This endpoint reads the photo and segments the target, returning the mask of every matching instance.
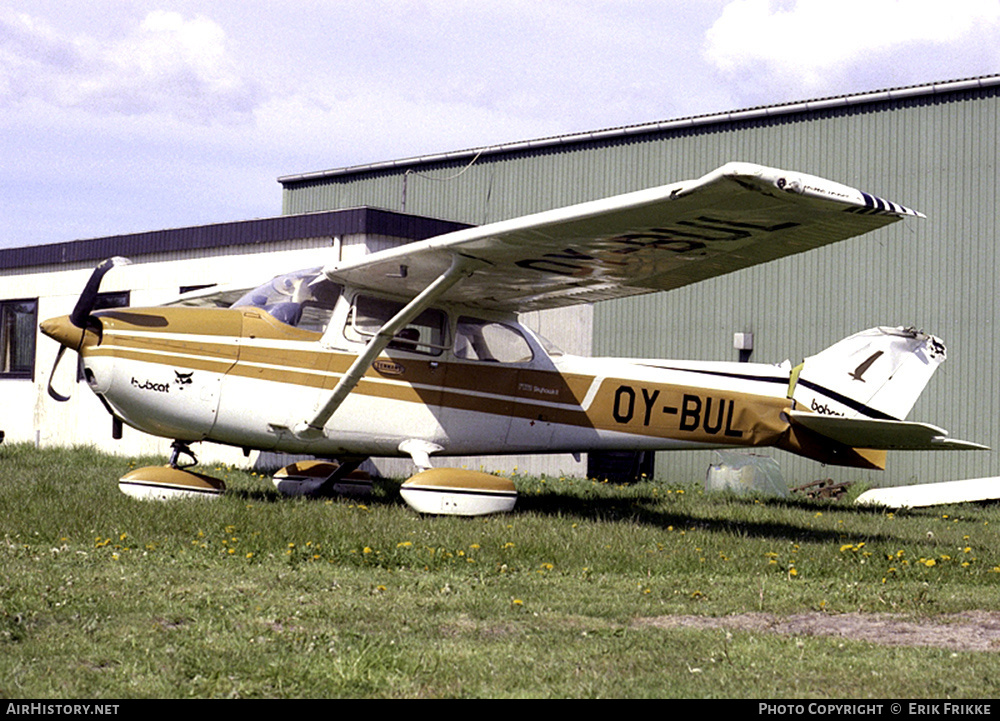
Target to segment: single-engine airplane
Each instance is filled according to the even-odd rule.
[[[329,492],[370,456],[410,456],[420,472],[403,484],[402,495],[419,512],[473,514],[510,510],[517,493],[509,480],[473,471],[432,467],[430,456],[773,446],[829,464],[882,469],[887,450],[976,449],[984,446],[949,438],[941,428],[904,420],[946,352],[941,340],[911,328],[878,327],[853,335],[797,365],[592,358],[566,356],[519,323],[517,313],[666,290],[851,237],[920,213],[847,186],[805,174],[731,162],[704,177],[449,233],[345,262],[280,275],[226,307],[169,306],[92,311],[102,276],[123,259],[110,259],[97,266],[71,315],[42,322],[43,333],[80,354],[87,382],[117,421],[175,442],[168,467],[139,469],[121,479],[122,489],[134,494],[219,493],[221,482],[186,469],[197,463],[189,444],[206,441],[253,449],[311,455],[328,461],[294,464],[275,475],[289,492]]]

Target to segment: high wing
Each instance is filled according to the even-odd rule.
[[[329,278],[358,287],[392,292],[404,298],[414,298],[458,262],[473,276],[450,286],[438,299],[476,307],[517,312],[557,307],[672,289],[868,232],[908,216],[923,217],[920,213],[853,188],[813,176],[744,163],[730,163],[701,178],[639,191],[454,232],[323,268]]]

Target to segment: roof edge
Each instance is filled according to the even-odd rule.
[[[277,177],[277,181],[283,185],[321,180],[327,178],[369,172],[398,169],[433,163],[461,160],[500,153],[543,148],[678,129],[700,127],[729,122],[768,118],[796,113],[846,107],[886,101],[905,99],[1000,86],[1000,74],[993,75],[821,98],[812,100],[755,107],[725,112],[683,117],[681,118],[543,138],[406,158]]]
[[[0,248],[0,268],[15,269],[66,263],[94,262],[116,255],[138,258],[147,255],[226,247],[251,246],[267,243],[361,233],[388,235],[417,240],[469,227],[464,223],[366,206],[209,224],[36,245]]]

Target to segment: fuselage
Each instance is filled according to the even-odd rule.
[[[623,449],[647,450],[775,445],[788,443],[789,367],[756,364],[680,362],[577,357],[549,351],[544,341],[517,323],[516,318],[461,308],[443,308],[417,322],[411,337],[397,336],[325,425],[321,438],[305,440],[292,430],[321,406],[367,342],[365,318],[377,315],[379,308],[343,293],[322,323],[309,323],[272,307],[200,308],[172,307],[134,308],[97,312],[102,332],[87,331],[80,349],[87,381],[115,415],[143,432],[183,441],[210,441],[248,448],[320,455],[404,455],[399,444],[414,438],[438,446],[443,456]]]

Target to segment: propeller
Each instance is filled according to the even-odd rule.
[[[57,401],[62,402],[69,400],[69,396],[60,394],[53,386],[53,379],[57,368],[67,348],[71,348],[79,352],[83,345],[88,328],[99,329],[99,323],[91,314],[96,304],[101,282],[108,271],[117,266],[127,265],[131,262],[126,258],[116,256],[103,261],[94,269],[73,310],[70,315],[46,320],[39,324],[42,332],[60,343],[61,347],[56,356],[50,375],[47,389],[50,396]]]
[[[127,258],[116,256],[102,261],[93,271],[69,318],[71,324],[81,329],[86,329],[99,292],[100,286],[104,276],[114,267],[131,264]]]
[[[71,399],[69,395],[63,395],[56,391],[53,385],[53,379],[57,368],[67,347],[68,346],[62,345],[58,350],[49,378],[47,387],[48,395],[55,400],[59,402],[65,402]]]

